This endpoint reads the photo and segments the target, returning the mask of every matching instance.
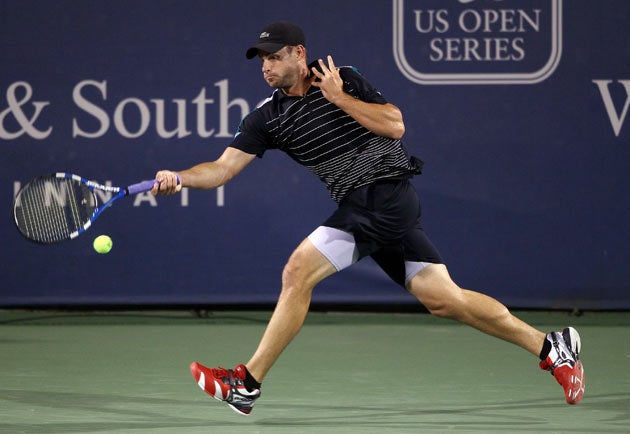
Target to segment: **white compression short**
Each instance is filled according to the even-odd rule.
[[[324,226],[319,226],[307,237],[311,242],[332,264],[337,271],[341,271],[361,259],[354,238],[352,234],[335,228]],[[405,261],[405,287],[413,277],[431,263],[425,262]]]

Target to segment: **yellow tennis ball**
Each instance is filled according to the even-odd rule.
[[[112,239],[106,235],[100,235],[94,239],[93,243],[93,247],[96,252],[100,254],[106,254],[112,249],[113,243]]]

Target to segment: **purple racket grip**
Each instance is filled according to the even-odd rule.
[[[144,192],[150,191],[153,187],[159,181],[155,180],[147,180],[139,183],[133,184],[127,187],[128,194],[136,194]]]

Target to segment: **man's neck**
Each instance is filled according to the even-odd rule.
[[[298,97],[302,97],[306,95],[311,86],[311,78],[307,77],[301,81],[297,83],[289,88],[283,88],[281,89],[284,94],[288,96]]]

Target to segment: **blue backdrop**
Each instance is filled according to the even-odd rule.
[[[220,191],[188,191],[173,197],[137,196],[107,210],[88,233],[71,242],[42,247],[23,240],[13,226],[10,211],[15,190],[33,176],[54,171],[71,171],[103,183],[126,184],[149,178],[160,168],[182,169],[217,157],[228,144],[241,118],[271,92],[262,79],[259,60],[246,61],[244,52],[267,22],[291,20],[305,28],[310,59],[332,55],[338,65],[355,65],[405,115],[407,148],[426,161],[424,174],[413,181],[423,199],[425,228],[446,259],[453,278],[464,287],[483,291],[514,307],[630,309],[630,199],[630,69],[630,1],[595,2],[587,0],[445,0],[343,1],[321,0],[296,7],[293,1],[248,2],[140,0],[79,1],[0,0],[0,198],[6,213],[0,225],[0,302],[1,306],[268,303],[276,301],[282,267],[293,248],[335,208],[322,183],[279,152],[269,152]],[[314,293],[315,303],[413,303],[412,298],[367,260],[326,280]],[[92,239],[103,232],[114,239],[114,249],[107,255],[97,255],[91,248]]]

